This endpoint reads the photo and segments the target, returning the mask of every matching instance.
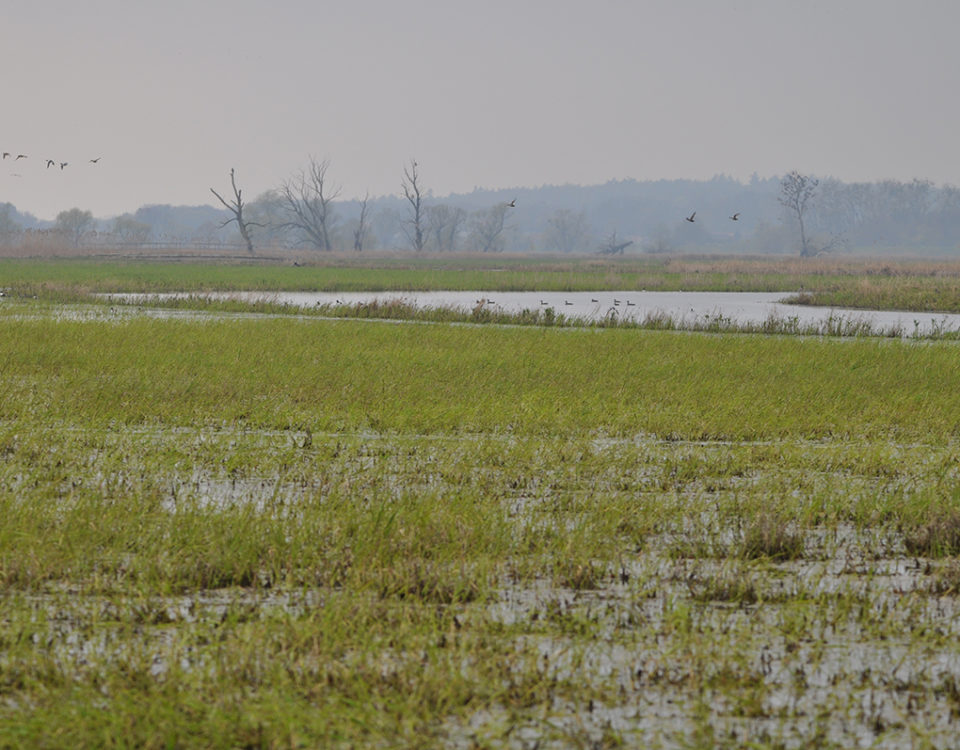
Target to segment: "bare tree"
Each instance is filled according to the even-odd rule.
[[[503,250],[503,236],[506,214],[511,208],[510,204],[501,203],[484,210],[476,212],[471,219],[471,241],[474,247],[483,252],[499,252]]]
[[[466,217],[466,211],[459,207],[454,207],[444,204],[428,207],[426,211],[428,239],[438,252],[452,252],[456,250],[457,240]]]
[[[238,228],[242,238],[246,244],[248,252],[252,254],[254,253],[250,228],[254,226],[260,226],[259,224],[246,220],[243,215],[244,204],[242,199],[241,190],[237,188],[235,180],[235,173],[232,167],[230,173],[232,187],[234,194],[234,198],[233,202],[229,203],[211,187],[210,190],[233,215],[233,217],[223,222],[220,226],[222,228],[235,221],[237,222]]]
[[[319,162],[311,156],[308,168],[293,179],[285,182],[280,189],[285,203],[285,207],[291,219],[286,226],[295,228],[303,233],[316,249],[327,251],[332,249],[330,235],[334,221],[331,203],[340,193],[340,187],[330,188],[326,176],[330,162],[326,159]]]
[[[425,243],[424,223],[425,211],[423,204],[423,191],[419,181],[418,165],[415,159],[411,159],[410,165],[404,167],[404,175],[402,183],[405,198],[410,204],[410,217],[404,225],[404,232],[415,250],[419,252],[423,250]]]
[[[801,256],[805,257],[815,254],[808,241],[805,230],[804,218],[809,204],[816,194],[819,181],[809,176],[802,175],[795,170],[783,178],[781,182],[778,202],[785,207],[791,216],[795,217],[799,225],[801,244]]]
[[[366,225],[369,196],[369,190],[360,204],[360,212],[358,220],[353,232],[353,236],[354,240],[353,245],[355,251],[360,252],[362,251],[367,229]]]

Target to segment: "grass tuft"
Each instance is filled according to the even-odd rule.
[[[740,550],[740,556],[747,560],[766,558],[780,562],[803,558],[804,548],[804,537],[793,526],[777,513],[761,512],[746,525]]]
[[[908,552],[913,555],[929,557],[940,557],[960,555],[960,510],[948,509],[940,512],[934,512],[929,518],[904,532],[904,544]]]

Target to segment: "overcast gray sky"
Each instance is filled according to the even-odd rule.
[[[439,196],[469,190],[637,179],[771,176],[794,169],[847,180],[927,178],[939,183],[960,184],[957,146],[960,4],[952,0],[585,0],[202,0],[3,0],[0,49],[4,72],[0,149],[30,158],[0,164],[0,198],[46,219],[75,206],[105,218],[151,203],[214,204],[209,188],[227,190],[232,166],[248,199],[277,184],[305,165],[310,155],[331,160],[328,177],[343,187],[343,197],[399,193],[403,164],[415,156],[424,185]],[[68,162],[66,169],[44,167],[47,158]]]

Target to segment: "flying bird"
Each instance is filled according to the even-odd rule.
[[[15,159],[15,161],[24,158],[28,158],[28,156],[24,154],[18,154]]]
[[[46,168],[49,169],[51,165],[52,166],[56,164],[56,162],[55,161],[51,159],[47,159],[46,162]]]
[[[512,200],[506,204],[508,208],[509,207],[516,207],[516,199],[514,199]]]
[[[61,170],[62,170],[69,164],[66,162],[62,162],[60,163],[59,164]]]
[[[4,159],[5,159],[11,155],[10,152],[3,152],[2,157]]]
[[[90,159],[89,162],[93,164],[97,164],[102,157],[96,157],[98,158]]]
[[[729,217],[729,218],[734,221],[738,221],[739,220],[740,212],[738,212]]]
[[[685,217],[685,220],[692,223],[695,221],[694,216],[695,218],[696,212],[695,210],[689,217]]]

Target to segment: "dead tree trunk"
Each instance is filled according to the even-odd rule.
[[[805,231],[804,218],[809,203],[816,195],[818,180],[794,171],[782,179],[778,202],[788,210],[789,214],[796,218],[799,225],[801,248],[801,258],[814,254],[811,248]]]
[[[368,205],[369,195],[368,191],[361,203],[361,209],[357,227],[354,232],[354,250],[358,252],[362,251],[365,236]]]
[[[241,190],[236,187],[234,168],[231,168],[230,173],[232,188],[234,192],[234,201],[229,203],[218,193],[212,188],[209,189],[233,215],[233,217],[220,224],[221,228],[235,221],[237,222],[239,231],[246,245],[248,252],[252,255],[254,251],[252,239],[250,232],[250,227],[257,226],[262,226],[254,222],[250,222],[244,219],[243,214],[244,203],[242,199]]]
[[[418,252],[423,250],[425,242],[423,225],[424,221],[424,211],[421,187],[419,183],[418,164],[412,159],[409,167],[404,166],[404,176],[402,183],[404,194],[411,207],[411,217],[408,221],[405,231],[414,249]]]

